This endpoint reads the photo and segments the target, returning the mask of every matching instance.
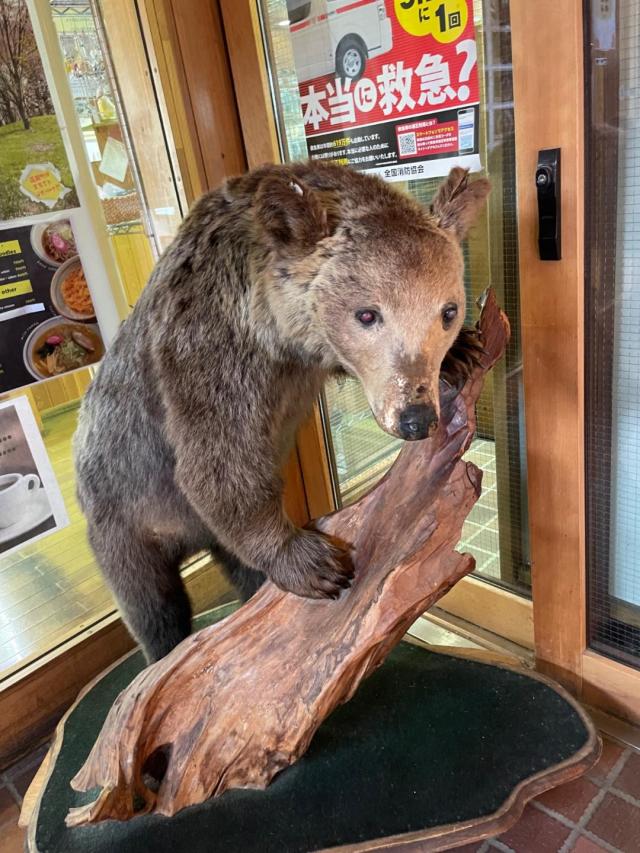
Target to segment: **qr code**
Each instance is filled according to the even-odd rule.
[[[417,145],[415,132],[410,132],[406,133],[402,133],[398,135],[399,150],[399,154],[401,157],[414,156],[417,154]]]

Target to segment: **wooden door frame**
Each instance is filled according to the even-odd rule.
[[[281,151],[270,89],[269,74],[263,50],[261,25],[257,3],[250,0],[218,0],[225,32],[226,43],[236,94],[238,114],[249,168],[254,168],[265,163],[281,162]],[[327,451],[319,406],[316,405],[312,414],[299,431],[296,440],[296,454],[299,462],[309,519],[313,519],[337,509],[332,482],[331,468]]]
[[[511,3],[511,15],[519,226],[519,250],[523,355],[527,436],[528,482],[535,644],[539,666],[574,690],[579,690],[580,654],[586,643],[583,484],[584,469],[583,454],[583,309],[584,254],[583,225],[584,187],[583,175],[582,14],[577,2],[570,9],[551,0],[541,0],[537,4]],[[537,204],[534,178],[539,148],[562,148],[562,261],[540,261],[537,244]]]

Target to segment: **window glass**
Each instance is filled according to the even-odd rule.
[[[640,483],[640,213],[640,18],[635,0],[621,0],[617,3],[594,0],[584,5],[589,28],[586,46],[587,96],[586,151],[586,294],[585,307],[587,548],[589,641],[598,651],[640,668]]]

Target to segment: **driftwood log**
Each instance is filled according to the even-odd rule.
[[[471,442],[475,427],[475,406],[487,371],[501,357],[509,337],[508,323],[490,291],[477,329],[484,352],[460,393],[442,407],[440,426],[432,438],[405,445],[385,478],[358,503],[317,521],[314,526],[350,547],[355,570],[353,586],[336,601],[303,600],[268,583],[245,605],[226,619],[192,635],[162,660],[142,671],[117,699],[86,762],[71,783],[80,792],[99,786],[102,790],[93,802],[71,810],[66,821],[72,826],[113,818],[124,820],[141,813],[154,812],[169,815],[234,787],[265,788],[274,776],[302,756],[319,726],[337,705],[350,699],[361,681],[381,664],[414,620],[475,567],[473,557],[455,551],[465,519],[480,494],[481,471],[460,458]]]

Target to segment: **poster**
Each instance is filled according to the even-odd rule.
[[[64,146],[34,35],[28,10],[25,0],[0,0],[0,220],[10,220],[54,210],[74,208],[79,204]]]
[[[0,229],[0,392],[8,391],[98,362],[104,353],[104,344],[95,316],[95,310],[77,251],[71,222],[68,218],[58,217],[33,224]]]
[[[0,404],[0,554],[5,555],[28,542],[32,542],[68,525],[69,521],[60,491],[27,397],[20,397]]]
[[[479,88],[472,0],[287,0],[289,29],[298,80],[308,152],[311,160],[327,160],[378,174],[388,180],[397,181],[446,175],[454,164],[479,171]]]

